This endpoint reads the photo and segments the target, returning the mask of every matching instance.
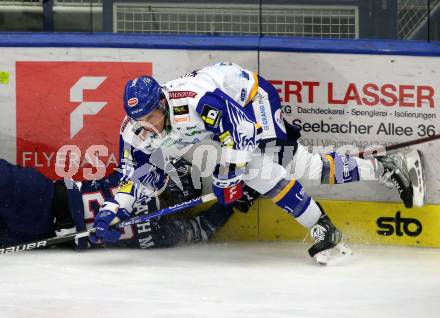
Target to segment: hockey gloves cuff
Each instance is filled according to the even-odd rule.
[[[124,220],[130,218],[130,213],[126,209],[120,208],[115,200],[106,201],[100,209],[95,219],[93,227],[97,229],[95,233],[90,234],[89,239],[92,243],[96,244],[100,240],[104,242],[114,243],[118,241],[121,235],[121,230],[118,228],[111,228],[111,225]]]
[[[216,196],[220,204],[224,205],[228,205],[233,203],[237,200],[241,198],[243,194],[243,183],[242,179],[243,177],[244,169],[236,167],[235,165],[231,165],[227,167],[218,164],[214,170],[213,175],[213,192]]]

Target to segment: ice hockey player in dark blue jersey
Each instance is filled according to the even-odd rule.
[[[101,204],[117,191],[120,176],[117,171],[100,180],[66,183],[62,180],[54,182],[32,168],[25,168],[11,164],[0,158],[0,246],[5,247],[43,239],[57,235],[63,235],[91,228]],[[228,208],[215,204],[196,216],[190,216],[170,218],[161,218],[123,228],[122,233],[117,233],[115,243],[111,242],[92,244],[86,239],[80,239],[76,246],[79,249],[96,246],[115,247],[147,248],[158,247],[170,247],[189,242],[197,242],[206,240],[227,222],[232,213],[232,208]],[[171,178],[164,192],[160,197],[150,197],[144,202],[136,202],[135,208],[137,214],[150,212],[162,207],[191,199],[200,195],[201,191],[194,188],[191,177],[191,166],[186,160],[180,159],[175,165],[184,190],[182,191]]]

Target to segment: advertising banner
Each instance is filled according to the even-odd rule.
[[[301,143],[311,151],[321,153],[338,152],[356,154],[366,149],[371,150],[373,145],[386,146],[432,136],[440,132],[440,78],[434,75],[440,67],[440,60],[436,57],[422,57],[350,54],[261,52],[261,74],[270,80],[281,96],[284,114],[288,121],[301,129]],[[399,201],[396,191],[386,189],[376,183],[362,183],[329,187],[327,186],[314,187],[310,190],[313,194],[328,198],[341,199]],[[439,178],[433,172],[440,168],[438,162],[429,160],[436,156],[429,142],[416,147],[425,153],[426,176],[429,202],[440,202],[437,194],[440,189]]]
[[[116,62],[39,62],[17,61],[16,67],[17,154],[17,163],[23,166],[34,166],[46,175],[54,179],[66,176],[81,179],[85,177],[82,169],[86,167],[97,169],[89,173],[101,178],[118,164],[119,148],[119,128],[124,114],[121,106],[122,96],[122,88],[128,80],[138,75],[141,69],[145,75],[152,75],[152,63]],[[70,159],[62,155],[61,150],[70,151],[70,157],[76,156],[78,168],[70,167],[65,161]],[[56,171],[57,163],[61,170]]]
[[[374,144],[387,145],[428,137],[438,132],[439,96],[440,79],[436,75],[440,60],[434,57],[348,54],[322,53],[260,52],[259,60],[257,51],[204,51],[177,49],[62,48],[0,48],[1,60],[0,103],[2,114],[0,121],[0,157],[25,166],[33,166],[52,178],[58,178],[63,171],[56,172],[57,154],[61,146],[72,145],[79,148],[63,148],[65,156],[58,156],[58,163],[66,165],[64,172],[69,171],[70,160],[80,153],[79,168],[72,177],[83,179],[85,175],[100,176],[103,164],[107,171],[117,164],[118,132],[123,116],[121,101],[123,87],[127,79],[143,74],[152,74],[162,83],[202,67],[220,61],[232,61],[248,69],[257,70],[277,88],[282,100],[283,111],[288,120],[302,129],[301,141],[309,150],[324,153],[334,151],[354,153]],[[365,182],[334,186],[307,185],[308,180],[301,180],[310,194],[328,199],[401,202],[395,190],[389,190],[375,182]],[[440,180],[435,172],[439,169],[435,142],[416,145],[425,154],[426,181],[428,188],[428,204],[440,203]],[[105,145],[108,150],[94,146]]]

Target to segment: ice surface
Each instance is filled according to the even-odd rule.
[[[67,250],[39,250],[1,256],[0,317],[75,317],[79,318],[96,317],[116,317],[120,318],[151,317],[316,317],[322,318],[341,317],[422,317],[440,317],[440,249],[372,246],[352,246],[355,253],[354,257],[323,267],[315,264],[306,253],[308,244],[289,242],[260,243],[214,243],[159,250],[144,250],[102,249],[79,253]]]

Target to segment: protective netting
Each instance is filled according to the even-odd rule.
[[[219,4],[213,5],[169,4],[145,3],[131,4],[118,3],[116,9],[116,32],[145,32],[187,34],[221,34],[254,35],[261,34],[275,36],[295,36],[335,38],[358,38],[358,11],[356,7],[350,6],[311,6],[289,5],[277,6],[273,5],[263,6],[261,14],[259,6],[232,5]]]
[[[410,39],[416,30],[426,22],[428,14],[428,9],[432,12],[437,9],[440,4],[440,0],[431,0],[429,5],[427,0],[398,0],[398,37],[401,39]]]

